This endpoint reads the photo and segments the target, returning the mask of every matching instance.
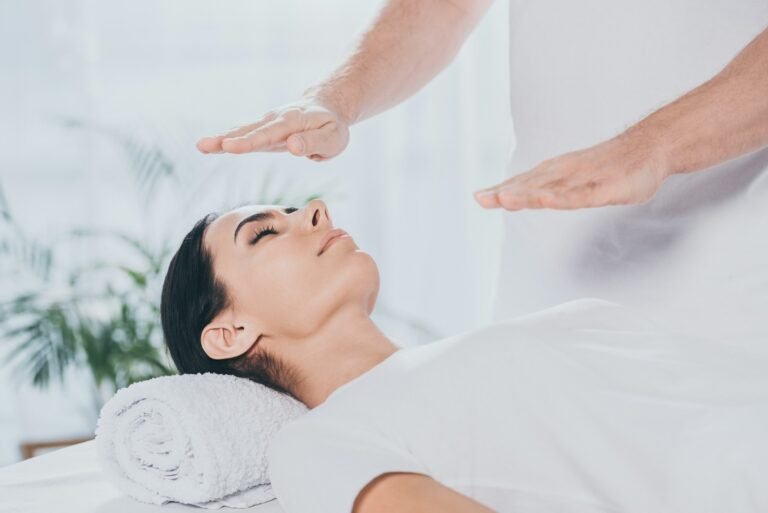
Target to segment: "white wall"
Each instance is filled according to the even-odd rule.
[[[32,0],[0,4],[0,179],[15,214],[30,235],[50,240],[77,226],[100,226],[124,229],[151,240],[178,239],[202,214],[253,198],[265,170],[275,170],[290,184],[310,193],[336,185],[326,199],[336,224],[345,228],[378,262],[383,283],[375,316],[385,331],[404,344],[426,342],[429,337],[388,316],[391,312],[418,320],[440,337],[470,329],[490,321],[501,234],[501,211],[485,211],[474,203],[472,190],[501,181],[512,135],[507,94],[507,3],[497,1],[450,67],[414,97],[390,111],[354,127],[350,145],[344,154],[322,164],[284,154],[200,155],[193,146],[198,137],[259,118],[263,112],[292,100],[336,66],[352,47],[352,41],[380,6],[380,2],[283,0],[279,2],[178,0],[124,2],[87,0]],[[19,439],[88,435],[94,427],[86,373],[74,371],[66,385],[37,392],[10,376],[7,370],[0,370],[0,465],[17,460]],[[64,128],[55,121],[60,116],[81,118],[157,142],[179,162],[183,184],[158,189],[159,200],[149,209],[140,208],[125,157],[118,147],[100,135]],[[105,245],[90,243],[68,250],[63,259],[82,263],[92,256],[116,258]],[[24,285],[20,274],[1,274],[0,297]]]

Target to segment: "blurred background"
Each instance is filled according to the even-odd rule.
[[[485,211],[474,202],[472,191],[501,181],[514,140],[508,106],[507,2],[495,2],[451,65],[415,96],[390,111],[352,127],[350,146],[339,156],[321,164],[285,153],[202,155],[194,147],[198,138],[259,119],[266,111],[292,101],[338,66],[381,6],[380,1],[334,0],[311,2],[298,0],[264,1],[137,0],[133,2],[82,0],[0,1],[0,411],[0,465],[6,465],[57,446],[92,437],[100,407],[120,386],[175,370],[164,350],[159,325],[159,290],[170,256],[194,222],[205,214],[250,202],[302,206],[313,197],[324,198],[334,219],[378,262],[382,287],[373,320],[401,345],[420,344],[477,327],[491,321],[502,232],[500,210]]]

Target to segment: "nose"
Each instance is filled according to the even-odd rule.
[[[332,226],[332,222],[326,203],[319,199],[313,199],[306,204],[305,209],[306,210],[305,217],[310,231],[314,230],[321,226],[328,225]]]

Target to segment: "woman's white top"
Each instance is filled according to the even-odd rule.
[[[281,428],[268,449],[269,473],[274,491],[286,513],[348,513],[363,486],[379,475],[388,472],[421,472],[501,513],[711,513],[768,511],[768,372],[768,351],[762,341],[710,340],[679,335],[633,311],[605,301],[579,300],[514,320],[509,320],[424,345],[402,348],[377,365],[334,391],[325,402]]]
[[[692,329],[729,331],[737,326],[768,333],[768,228],[768,147],[703,171],[670,177],[648,204],[565,211],[535,210],[504,212],[505,229],[495,319],[509,318],[580,297],[599,297],[629,305],[659,307]],[[768,25],[768,0],[510,0],[510,98],[516,145],[508,166],[509,177],[527,171],[544,160],[604,141],[714,76]]]

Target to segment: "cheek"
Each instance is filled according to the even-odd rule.
[[[263,291],[256,293],[263,317],[274,332],[299,337],[313,333],[342,305],[352,302],[360,304],[371,310],[379,289],[379,274],[375,263],[369,255],[363,252],[350,253],[338,258],[324,260],[313,255],[302,255],[295,251],[290,257],[274,258],[267,267],[260,269],[254,280]]]
[[[307,310],[314,309],[312,299],[323,286],[322,280],[327,279],[310,256],[300,249],[274,247],[275,251],[265,252],[260,264],[249,277],[249,287],[253,289],[253,302],[254,311],[274,332],[291,333],[300,330],[304,319],[309,320]]]

